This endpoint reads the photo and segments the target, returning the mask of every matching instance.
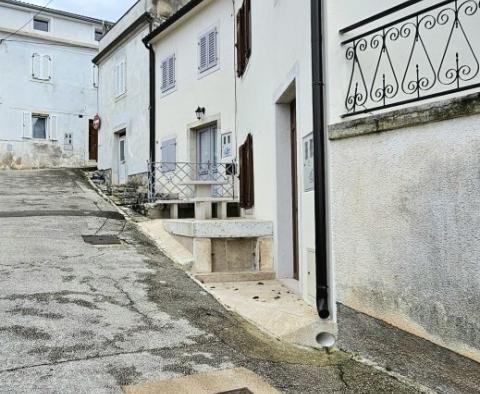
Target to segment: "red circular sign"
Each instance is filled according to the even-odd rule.
[[[98,114],[94,116],[93,123],[93,127],[95,130],[99,130],[101,126],[101,119]]]

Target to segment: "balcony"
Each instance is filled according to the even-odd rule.
[[[357,32],[365,27],[377,23],[379,27],[372,28],[343,41],[346,59],[349,63],[350,73],[346,85],[345,112],[343,117],[348,117],[426,100],[480,88],[480,39],[480,4],[473,0],[448,0],[406,15],[391,22],[392,13],[387,12],[342,30],[341,33]]]
[[[158,162],[154,163],[149,163],[149,170],[148,174],[149,186],[149,202],[176,200],[190,200],[196,198],[215,198],[235,200],[235,175],[236,167],[234,163],[201,163],[179,162]],[[211,188],[210,195],[206,195],[203,189]]]

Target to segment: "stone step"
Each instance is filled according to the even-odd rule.
[[[219,272],[209,273],[195,274],[194,277],[202,283],[206,284],[209,283],[238,282],[260,281],[275,280],[275,272],[267,271],[258,271],[256,272],[251,271],[247,272]]]

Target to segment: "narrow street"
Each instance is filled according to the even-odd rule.
[[[223,308],[208,294],[152,246],[106,202],[89,187],[81,172],[70,170],[0,172],[0,393],[122,393],[122,386],[228,368],[245,367],[263,377],[270,384],[285,393],[412,393],[416,391],[377,370],[354,361],[341,352],[327,354],[323,352],[298,349],[267,337]],[[115,234],[122,240],[120,245],[96,246],[85,243],[81,235]]]

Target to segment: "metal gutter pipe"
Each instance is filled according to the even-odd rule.
[[[326,136],[326,121],[324,67],[324,36],[323,27],[324,23],[323,6],[324,0],[311,0],[312,57],[313,103],[314,172],[315,192],[315,235],[316,257],[316,300],[317,312],[321,319],[328,319],[331,315],[329,304],[328,255],[327,193],[326,181],[327,175],[325,134]]]

